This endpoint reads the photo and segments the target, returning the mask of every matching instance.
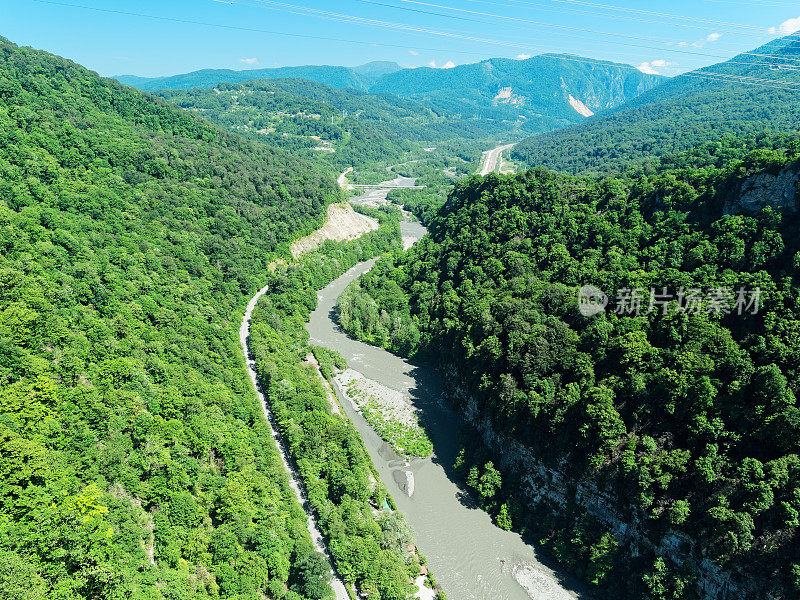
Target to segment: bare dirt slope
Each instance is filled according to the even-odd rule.
[[[323,226],[311,234],[294,242],[291,246],[291,254],[295,258],[307,252],[313,251],[326,240],[343,241],[355,239],[370,231],[378,229],[378,222],[374,219],[355,212],[350,204],[346,202],[329,205],[326,220]]]

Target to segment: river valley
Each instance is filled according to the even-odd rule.
[[[318,304],[307,325],[311,343],[337,350],[346,360],[349,367],[367,378],[399,392],[417,409],[433,443],[435,453],[427,459],[414,459],[409,463],[399,460],[350,402],[337,389],[345,411],[361,435],[382,479],[388,485],[398,507],[415,533],[418,546],[427,559],[435,576],[451,600],[564,600],[587,597],[578,593],[572,582],[544,564],[532,548],[517,533],[504,531],[495,526],[490,518],[454,480],[452,466],[459,444],[460,417],[442,400],[443,389],[438,376],[433,369],[404,360],[382,349],[349,338],[335,321],[335,301],[348,285],[375,264],[375,259],[357,265],[318,293]],[[426,230],[419,223],[403,223],[403,237],[417,240]],[[377,189],[353,200],[357,203],[382,202]],[[413,495],[407,496],[405,470],[413,472]]]

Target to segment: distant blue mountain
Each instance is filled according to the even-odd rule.
[[[377,61],[355,67],[329,66],[304,66],[241,70],[221,69],[207,69],[171,76],[150,78],[131,75],[121,75],[113,77],[124,84],[146,91],[166,89],[183,89],[212,87],[219,83],[237,83],[255,79],[300,78],[323,83],[335,88],[349,88],[367,91],[378,78],[403,69],[398,64],[391,62]]]

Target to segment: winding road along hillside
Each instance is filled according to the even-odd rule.
[[[241,346],[246,360],[247,370],[260,402],[264,416],[269,425],[271,434],[275,442],[285,468],[289,476],[290,486],[294,491],[298,501],[307,513],[308,521],[308,529],[315,547],[320,552],[324,554],[330,563],[330,556],[313,514],[309,507],[306,495],[299,475],[291,465],[288,453],[277,430],[269,407],[258,381],[255,362],[249,350],[250,324],[253,310],[260,297],[268,291],[268,286],[264,286],[250,299],[243,317],[239,332]],[[341,579],[335,572],[331,584],[334,590],[336,600],[351,600]]]

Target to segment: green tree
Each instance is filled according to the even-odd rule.
[[[493,462],[489,462],[485,464],[483,473],[480,477],[477,488],[479,493],[484,501],[488,501],[495,497],[502,484],[502,479],[499,471],[494,466]]]
[[[330,582],[332,575],[326,559],[320,552],[310,552],[296,560],[294,567],[294,581],[292,585],[293,589],[305,597],[317,600],[333,595]]]

